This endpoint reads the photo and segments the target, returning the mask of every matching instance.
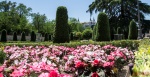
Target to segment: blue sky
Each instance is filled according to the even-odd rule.
[[[90,20],[90,13],[86,13],[86,11],[88,8],[88,6],[95,0],[10,0],[10,1],[19,3],[23,3],[24,4],[28,7],[31,7],[32,8],[32,12],[35,13],[39,12],[40,14],[44,14],[46,15],[48,19],[52,20],[55,19],[56,15],[56,11],[58,6],[66,6],[68,10],[68,15],[69,17],[73,17],[78,19],[79,17],[80,22],[85,22]],[[147,3],[150,5],[150,1],[148,0],[141,0],[142,2]],[[91,18],[93,19],[94,17],[96,21],[97,17],[97,14],[93,14]],[[148,16],[145,17],[148,19],[150,19],[150,17]],[[9,0],[6,0],[8,1],[9,1]]]

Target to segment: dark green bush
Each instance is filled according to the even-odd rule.
[[[1,42],[7,42],[7,31],[4,29],[3,28],[1,35]]]
[[[71,31],[70,36],[70,40],[74,40],[73,37],[73,33]]]
[[[52,37],[49,33],[49,41],[53,40],[52,39],[51,37]]]
[[[36,40],[36,35],[34,31],[32,31],[31,34],[31,41],[35,42]]]
[[[14,32],[13,35],[13,41],[17,41],[18,40],[17,37],[17,32]]]
[[[106,14],[101,12],[102,13],[99,13],[97,21],[98,24],[97,29],[96,41],[110,41],[110,33],[109,20]]]
[[[92,38],[92,30],[90,29],[85,29],[82,34],[83,39],[84,39],[88,40]]]
[[[137,29],[137,28],[136,24],[134,20],[132,20],[129,25],[129,30],[128,39],[137,39],[138,34]]]
[[[26,37],[25,32],[22,32],[21,37],[21,41],[26,41]]]
[[[46,34],[45,32],[44,41],[48,41],[49,40],[49,36],[47,32]]]
[[[56,16],[56,25],[55,30],[54,41],[52,42],[57,43],[62,43],[69,42],[69,32],[68,19],[68,15],[67,8],[63,6],[59,6],[57,9]]]

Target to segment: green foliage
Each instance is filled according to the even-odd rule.
[[[88,40],[92,38],[92,30],[90,29],[85,29],[82,34],[83,39],[87,39]]]
[[[121,30],[120,27],[117,27],[117,34],[121,34]]]
[[[32,42],[36,41],[36,35],[34,31],[32,31],[31,34],[31,41],[34,41]]]
[[[44,41],[48,41],[49,40],[49,36],[47,32],[46,34],[45,32]]]
[[[70,36],[70,40],[73,40],[73,33],[71,31]]]
[[[52,35],[49,34],[49,41],[53,40],[52,39]]]
[[[83,42],[81,41],[72,41],[69,43],[60,43],[46,42],[31,42],[27,41],[29,42],[19,41],[15,42],[17,41],[14,42],[12,41],[8,43],[8,42],[4,44],[1,45],[4,46],[13,46],[11,45],[24,46],[24,45],[27,46],[41,46],[42,45],[47,46],[51,45],[64,46],[77,48],[75,47],[82,45],[87,45],[91,44],[103,46],[106,45],[113,45],[114,46],[126,48],[126,47],[132,50],[137,50],[139,46],[140,41],[138,40],[121,40],[115,41],[101,42],[95,42],[90,40],[88,41]]]
[[[80,32],[76,32],[75,34],[75,38],[79,39],[78,40],[82,39],[82,33]]]
[[[96,24],[93,29],[92,38],[95,42],[96,39],[96,36],[97,26]]]
[[[22,32],[21,37],[21,41],[26,41],[26,37],[25,32]]]
[[[129,29],[128,39],[137,39],[138,33],[137,32],[137,28],[136,24],[134,20],[133,20],[130,22]]]
[[[3,28],[1,35],[1,42],[7,42],[7,31],[4,29]]]
[[[3,64],[5,59],[6,59],[6,54],[7,53],[3,52],[2,48],[0,48],[0,64]]]
[[[57,43],[62,43],[69,42],[69,33],[68,20],[68,15],[67,8],[63,6],[59,6],[57,9],[56,16],[56,25],[55,30],[54,41],[52,42]]]
[[[99,13],[97,22],[98,24],[97,28],[96,41],[110,41],[110,33],[109,20],[106,14],[101,12],[102,13]]]
[[[13,41],[17,41],[18,40],[17,37],[17,32],[14,32],[13,35]]]

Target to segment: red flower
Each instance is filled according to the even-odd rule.
[[[79,61],[79,63],[78,61],[75,65],[76,68],[83,68],[84,67],[84,63]]]
[[[99,76],[95,71],[92,75],[92,77],[99,77]]]
[[[96,66],[100,63],[99,62],[98,60],[94,60],[93,63],[94,66]]]
[[[50,71],[49,76],[50,77],[58,77],[58,73],[57,72],[53,70],[54,71]]]

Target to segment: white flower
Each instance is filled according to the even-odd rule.
[[[44,56],[42,59],[42,62],[46,62],[47,60],[46,56],[45,58]]]

